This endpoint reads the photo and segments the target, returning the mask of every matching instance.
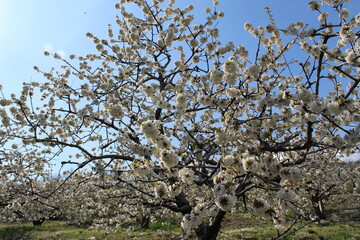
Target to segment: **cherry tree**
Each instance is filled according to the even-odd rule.
[[[63,165],[70,165],[75,169],[68,175],[69,179],[82,169],[90,168],[95,176],[110,184],[119,186],[123,201],[137,201],[138,209],[147,208],[163,209],[179,214],[182,218],[183,237],[188,238],[193,229],[199,239],[216,239],[225,215],[240,205],[250,206],[254,213],[273,220],[278,227],[286,226],[285,216],[288,211],[294,211],[298,218],[307,218],[292,201],[289,190],[298,181],[305,181],[304,171],[323,153],[352,153],[359,150],[359,133],[360,105],[358,91],[359,79],[359,36],[360,14],[351,15],[344,0],[311,1],[307,4],[310,10],[318,12],[318,26],[309,26],[303,21],[294,22],[283,28],[278,27],[268,8],[269,24],[264,27],[255,27],[247,21],[244,27],[258,43],[257,49],[248,49],[243,45],[220,42],[217,23],[225,14],[217,9],[218,1],[214,0],[214,8],[205,8],[207,18],[199,24],[192,4],[180,10],[174,0],[122,0],[114,6],[120,11],[115,25],[108,27],[108,39],[100,39],[89,32],[87,36],[95,43],[96,51],[85,56],[70,55],[70,60],[53,55],[63,63],[61,69],[44,72],[38,67],[34,68],[48,80],[44,83],[35,82],[25,83],[20,96],[13,94],[10,99],[1,99],[2,126],[8,137],[21,140],[23,144],[38,148],[41,154],[72,153],[61,159]],[[142,14],[127,11],[127,3],[136,5]]]
[[[291,203],[299,207],[300,211],[304,214],[313,218],[324,220],[328,218],[328,213],[326,210],[326,206],[334,203],[330,201],[334,197],[343,195],[347,193],[347,186],[358,179],[349,167],[346,162],[344,162],[331,152],[324,151],[321,155],[319,154],[314,157],[314,159],[310,160],[308,164],[303,165],[301,169],[301,175],[302,177],[288,184],[287,188],[284,189],[284,196],[290,196],[292,199]]]
[[[345,182],[343,189],[346,192],[352,194],[350,193],[355,193],[355,194],[360,192],[360,171],[359,167],[360,162],[358,159],[357,161],[351,162],[343,163],[340,169],[339,176],[343,182]]]
[[[141,204],[144,198],[138,194],[131,194],[132,190],[127,184],[119,183],[111,174],[104,176],[93,175],[91,172],[77,172],[75,176],[67,181],[65,185],[66,191],[63,201],[62,208],[66,221],[71,224],[86,225],[90,225],[92,229],[105,229],[109,231],[119,227],[132,229],[136,226],[140,228],[145,229],[149,227],[150,221],[156,221],[165,217],[170,218],[175,215],[171,212],[158,206],[145,206]]]
[[[59,208],[56,203],[57,196],[49,193],[55,189],[54,182],[49,181],[50,173],[43,168],[47,165],[47,161],[36,152],[29,149],[24,149],[18,148],[16,144],[12,144],[12,150],[3,148],[1,152],[2,158],[0,166],[0,179],[1,183],[0,204],[1,221],[11,222],[20,221],[29,221],[36,225],[41,225],[47,219],[52,218],[56,218],[61,215]]]

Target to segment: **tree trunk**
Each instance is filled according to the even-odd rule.
[[[197,237],[200,240],[216,240],[221,227],[222,220],[223,220],[226,213],[225,211],[219,210],[219,211],[211,225],[207,225],[203,223],[195,230]]]
[[[146,215],[147,216],[143,216],[141,217],[139,222],[141,230],[142,229],[148,229],[150,224],[150,216]]]
[[[319,200],[318,204],[319,208],[319,215],[320,219],[325,220],[326,218],[324,204],[322,200]]]
[[[319,219],[321,220],[325,220],[326,218],[324,206],[323,201],[316,195],[314,196],[313,196],[311,200],[312,200],[312,204],[313,206],[314,212]]]
[[[44,218],[37,220],[33,220],[32,222],[34,226],[41,226],[42,224],[45,220],[45,218]]]

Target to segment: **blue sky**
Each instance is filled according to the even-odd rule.
[[[48,70],[51,66],[55,66],[59,63],[51,58],[43,56],[43,50],[62,53],[66,57],[73,53],[77,55],[82,55],[94,51],[92,42],[85,37],[86,32],[91,32],[98,36],[105,37],[107,30],[107,25],[114,23],[115,16],[118,12],[113,7],[118,0],[0,0],[0,68],[1,74],[0,83],[3,87],[6,96],[13,92],[19,93],[23,81],[43,81],[42,76],[33,70],[33,66],[37,65],[43,70]],[[311,20],[316,21],[317,14],[307,9],[307,0],[220,0],[219,10],[225,11],[225,17],[220,22],[220,33],[224,41],[231,41],[248,45],[255,44],[251,35],[244,32],[243,27],[244,22],[249,21],[255,26],[268,24],[268,20],[263,6],[270,6],[279,25],[286,26],[290,21],[303,20],[307,22]],[[211,0],[178,0],[180,6],[195,4],[195,14],[202,18],[205,6],[211,6]],[[353,0],[350,11],[354,14],[360,11],[360,0]]]
[[[92,31],[98,33],[106,33],[107,25],[115,17],[115,10],[113,10],[114,1],[106,0],[107,4],[100,0],[4,0],[0,0],[0,36],[1,40],[0,49],[0,70],[2,74],[0,82],[3,86],[5,93],[14,92],[19,92],[22,82],[31,80],[41,80],[42,76],[33,70],[33,66],[36,65],[43,69],[48,69],[57,63],[56,61],[43,55],[45,49],[61,52],[68,56],[72,52],[80,54],[84,54],[92,47],[91,42],[84,36],[87,31]]]

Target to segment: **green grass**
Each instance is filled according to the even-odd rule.
[[[136,228],[131,233],[127,233],[125,229],[119,229],[110,233],[102,231],[89,230],[85,228],[70,226],[64,222],[58,221],[47,221],[41,226],[33,226],[29,223],[9,224],[0,224],[0,240],[90,240],[91,237],[95,237],[98,240],[124,240],[131,239],[144,240],[151,239],[155,240],[168,239],[179,239],[180,227],[177,225],[170,225],[166,222],[160,222],[150,225],[150,229],[142,230]],[[250,239],[258,240],[275,238],[277,234],[277,230],[273,228],[271,223],[260,219],[250,214],[235,214],[225,219],[224,226],[220,234],[219,239],[223,240]],[[294,235],[290,236],[286,239],[299,240],[351,240],[360,239],[360,222],[348,222],[344,223],[337,223],[315,224],[310,225],[302,229]]]
[[[76,240],[88,240],[94,237],[98,240],[124,240],[136,238],[138,240],[155,239],[153,240],[167,239],[171,239],[175,232],[179,232],[180,228],[177,226],[169,226],[158,223],[151,225],[148,230],[141,231],[137,229],[127,234],[126,229],[119,229],[109,233],[102,231],[90,230],[85,228],[70,226],[64,222],[58,221],[47,221],[41,226],[34,226],[30,223],[7,224],[5,223],[0,224],[0,239],[3,240]]]
[[[344,223],[335,223],[317,224],[313,224],[309,225],[293,234],[294,235],[290,235],[285,239],[298,240],[353,240],[360,239],[360,222],[346,222]],[[247,226],[239,226],[238,228],[232,227],[225,227],[221,232],[219,239],[225,240],[246,239],[262,240],[272,239],[277,236],[277,230],[268,224],[254,224],[256,225],[245,227]],[[301,223],[295,226],[295,228],[301,226]]]
[[[0,224],[0,239],[6,240],[25,239],[31,239],[45,240],[55,239],[88,239],[95,234],[98,238],[103,234],[101,233],[85,229],[68,226],[65,222],[47,221],[41,226],[34,226],[30,223],[8,224]]]

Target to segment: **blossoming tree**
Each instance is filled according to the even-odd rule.
[[[108,39],[100,39],[90,33],[86,34],[94,43],[98,52],[78,57],[72,54],[69,60],[54,56],[64,63],[62,69],[45,72],[35,67],[48,80],[41,84],[37,82],[25,83],[21,95],[1,100],[2,125],[6,130],[9,137],[22,139],[23,143],[37,147],[45,154],[71,151],[71,155],[62,161],[63,165],[75,165],[74,172],[90,166],[96,176],[102,176],[109,172],[131,199],[137,199],[141,206],[162,208],[181,214],[184,239],[188,237],[193,229],[199,239],[216,239],[225,215],[240,205],[249,205],[256,214],[272,219],[279,227],[286,224],[284,217],[287,211],[294,211],[298,217],[305,217],[286,194],[296,181],[304,181],[302,172],[316,157],[329,152],[336,156],[337,152],[350,153],[358,150],[360,109],[358,94],[360,57],[359,40],[360,13],[352,17],[343,0],[312,1],[307,5],[310,9],[319,13],[319,26],[308,26],[302,21],[289,24],[287,28],[278,28],[269,10],[269,24],[265,27],[253,27],[251,23],[245,23],[244,27],[259,44],[252,57],[246,46],[220,42],[216,23],[225,13],[207,8],[208,17],[201,24],[194,21],[193,4],[183,9],[176,7],[174,0],[122,0],[114,6],[120,11],[115,25],[108,28]],[[141,14],[128,12],[126,7],[129,2],[141,9]],[[35,106],[37,95],[44,105]],[[262,197],[255,196],[260,192]]]
[[[14,145],[12,150],[2,147],[1,154],[2,157],[0,165],[0,179],[1,183],[0,190],[0,220],[9,222],[20,221],[29,221],[36,225],[40,225],[47,219],[52,218],[56,218],[61,214],[57,202],[57,197],[52,194],[48,194],[56,187],[52,187],[53,183],[49,180],[50,172],[43,169],[46,164],[46,161],[34,151],[27,149],[21,149]]]

